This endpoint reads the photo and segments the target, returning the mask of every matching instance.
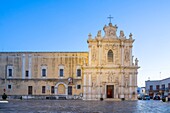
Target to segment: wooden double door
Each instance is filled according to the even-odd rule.
[[[107,85],[107,91],[106,89],[107,97],[108,98],[114,98],[114,85]]]

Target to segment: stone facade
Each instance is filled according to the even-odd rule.
[[[110,22],[108,26],[105,25],[103,29],[106,35],[102,36],[101,31],[98,31],[97,36],[93,38],[90,33],[87,42],[88,42],[89,52],[0,52],[0,92],[2,92],[5,88],[8,95],[52,95],[56,96],[61,95],[68,96],[79,95],[83,95],[83,100],[94,100],[102,98],[115,99],[119,99],[123,98],[127,100],[135,100],[137,97],[137,77],[138,61],[136,57],[134,64],[133,61],[132,50],[134,39],[132,39],[132,34],[130,34],[128,40],[124,35],[124,33],[121,29],[119,38],[116,33],[117,29],[117,25],[113,26]]]

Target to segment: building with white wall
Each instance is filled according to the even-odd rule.
[[[156,95],[162,95],[160,96],[168,95],[170,92],[170,77],[165,79],[159,80],[152,80],[154,81],[151,80],[145,81],[146,93],[148,94],[152,97],[154,97]]]

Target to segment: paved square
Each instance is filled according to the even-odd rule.
[[[141,100],[135,101],[121,101],[117,102],[109,101],[91,101],[73,100],[9,100],[9,103],[7,104],[0,104],[0,113],[153,113],[151,112],[160,113],[169,113],[170,111],[170,102],[154,101],[155,100],[145,101]]]

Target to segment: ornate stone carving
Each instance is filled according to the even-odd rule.
[[[114,82],[114,77],[115,73],[111,72],[109,72],[108,75],[108,82]]]
[[[129,83],[128,80],[127,76],[126,78],[125,76],[125,88],[127,88]]]
[[[107,50],[109,49],[109,45],[107,43],[105,46],[106,51]]]
[[[117,28],[116,24],[115,26],[112,26],[112,23],[109,23],[109,26],[107,26],[105,25],[103,29],[105,33],[105,37],[108,38],[117,38],[116,34]]]
[[[94,89],[97,85],[96,80],[96,76],[95,74],[92,78],[92,86]]]

